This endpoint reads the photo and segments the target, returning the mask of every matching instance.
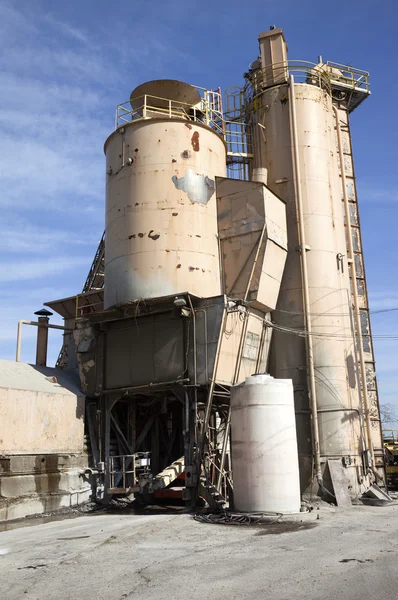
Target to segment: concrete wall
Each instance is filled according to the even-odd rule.
[[[84,449],[84,418],[85,398],[79,388],[77,376],[72,372],[8,361],[0,361],[0,521],[24,517],[29,515],[58,510],[87,501],[91,494],[91,486],[84,474],[87,463],[87,454]]]
[[[79,397],[69,393],[59,394],[13,389],[0,389],[0,453],[5,454],[83,452],[84,422],[84,397]]]
[[[84,408],[85,398],[80,390],[77,375],[57,369],[37,366],[19,362],[0,360],[0,454],[69,453],[83,453],[84,429]]]

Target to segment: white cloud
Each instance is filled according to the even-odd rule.
[[[38,29],[31,19],[27,17],[24,13],[17,9],[9,3],[4,1],[0,3],[0,33],[2,41],[15,41],[15,30],[21,35],[33,34],[38,33]]]
[[[33,318],[33,314],[45,301],[71,295],[81,290],[103,228],[105,195],[105,165],[103,143],[113,129],[116,104],[127,100],[132,89],[145,79],[160,77],[179,64],[190,66],[200,60],[191,56],[181,45],[172,25],[181,18],[180,5],[173,0],[173,7],[159,6],[158,18],[149,20],[140,13],[132,19],[114,18],[114,10],[109,8],[112,23],[78,14],[66,21],[55,6],[40,1],[35,3],[0,0],[0,32],[3,52],[0,56],[0,156],[0,202],[2,213],[0,224],[0,250],[2,258],[0,269],[0,356],[13,359],[15,354],[16,323],[20,318]],[[24,331],[22,360],[34,361],[35,329],[26,327]],[[61,333],[51,332],[49,355],[56,357],[61,341]],[[62,319],[54,315],[54,323]]]
[[[49,23],[53,28],[71,38],[89,46],[92,46],[92,43],[89,38],[88,34],[81,29],[74,27],[67,23],[58,20],[51,14],[46,14],[43,19]]]
[[[395,186],[385,187],[380,186],[374,187],[370,184],[368,184],[364,181],[359,180],[358,182],[359,194],[360,202],[392,203],[398,202],[398,190]]]
[[[98,236],[91,232],[83,232],[79,233],[74,231],[63,230],[30,224],[21,220],[14,220],[10,223],[5,220],[0,225],[0,252],[5,252],[17,254],[29,253],[29,255],[49,253],[53,254],[55,249],[61,246],[65,247],[76,246],[87,246],[94,248],[99,242]]]
[[[71,257],[66,255],[61,257],[51,257],[50,259],[10,261],[6,264],[0,266],[0,283],[13,282],[19,282],[33,280],[40,280],[53,275],[61,275],[66,272],[82,266],[89,266],[91,262],[90,257]]]
[[[372,312],[374,311],[391,309],[398,308],[398,290],[387,289],[382,291],[371,291],[369,294],[369,304]]]

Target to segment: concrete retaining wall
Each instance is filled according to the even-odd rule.
[[[25,517],[29,515],[40,514],[78,505],[89,500],[92,493],[90,484],[83,473],[87,465],[87,454],[78,455],[46,455],[4,456],[0,458],[0,521]]]
[[[87,464],[87,455],[84,451],[84,422],[85,398],[79,387],[79,382],[75,373],[58,369],[0,360],[0,521],[53,511],[80,504],[91,497],[91,486],[83,475]]]

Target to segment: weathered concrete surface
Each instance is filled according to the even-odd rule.
[[[217,526],[197,523],[188,515],[163,515],[143,516],[124,514],[101,514],[0,532],[0,595],[8,600],[52,600],[59,598],[66,600],[122,600],[126,599],[155,600],[203,600],[209,598],[236,600],[365,600],[369,598],[388,599],[396,598],[398,585],[398,506],[387,507],[357,507],[328,514],[321,513],[320,521],[313,520],[311,527],[274,535],[268,533],[282,530],[273,525],[271,529]]]
[[[84,429],[84,412],[85,398],[76,384],[76,375],[70,372],[66,373],[59,369],[38,366],[12,361],[0,360],[0,453],[4,455],[15,454],[56,453],[83,453]]]
[[[82,487],[75,490],[71,489],[63,492],[53,492],[9,499],[0,499],[0,527],[3,522],[20,519],[34,515],[40,515],[44,513],[55,512],[64,509],[68,509],[85,503],[89,501],[92,495],[91,487]]]
[[[75,505],[87,501],[92,493],[88,482],[80,476],[87,464],[87,455],[84,450],[84,418],[85,398],[79,387],[77,373],[0,359],[0,521],[13,519]]]

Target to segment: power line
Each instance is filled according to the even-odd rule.
[[[348,317],[352,315],[349,313],[334,313],[330,312],[324,313],[314,313],[310,312],[309,316],[317,316],[344,317]],[[304,312],[300,311],[291,311],[280,309],[275,309],[271,312],[276,312],[293,315],[301,316],[305,314]],[[374,310],[370,310],[369,312],[371,315],[390,312],[398,311],[398,307],[394,308]],[[362,310],[368,310],[366,309],[359,309]]]
[[[289,327],[277,324],[267,320],[264,320],[266,324],[274,329],[283,333],[287,333],[296,335],[304,338],[310,335],[313,337],[326,339],[336,339],[347,340],[345,339],[353,340],[354,335],[348,335],[336,333],[320,332],[313,331],[309,332],[303,329]],[[398,334],[394,335],[381,334],[377,335],[363,334],[362,337],[366,337],[374,339],[383,340],[398,340]]]

